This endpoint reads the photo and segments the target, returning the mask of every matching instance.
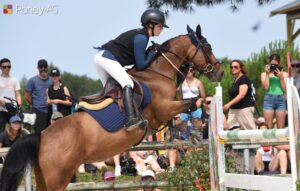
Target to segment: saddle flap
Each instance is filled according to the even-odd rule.
[[[107,82],[105,86],[99,93],[87,96],[84,96],[80,97],[81,101],[79,105],[81,107],[82,107],[93,110],[101,109],[107,106],[112,103],[111,99],[110,99],[109,104],[99,104],[102,102],[108,99],[108,98],[111,98],[118,103],[119,110],[122,111],[123,104],[122,99],[122,89],[120,85],[112,78],[110,78]],[[139,107],[142,101],[143,97],[143,90],[140,83],[135,79],[136,78],[131,77],[134,83],[134,87],[133,89],[134,93],[133,100],[134,103],[137,108]]]

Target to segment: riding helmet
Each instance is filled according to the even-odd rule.
[[[166,25],[165,20],[165,18],[164,13],[156,9],[149,9],[147,10],[142,14],[141,19],[142,26],[145,26],[150,23],[161,24],[165,27],[168,28],[170,28]]]

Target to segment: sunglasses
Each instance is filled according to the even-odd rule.
[[[37,68],[42,69],[47,69],[49,67],[45,66],[40,66]]]
[[[3,69],[11,69],[11,66],[9,65],[5,66],[2,66]]]
[[[300,65],[291,65],[291,67],[295,68],[299,68],[300,66]]]
[[[230,69],[234,69],[232,68],[237,69],[240,67],[238,66],[230,66]]]
[[[208,104],[211,104],[211,101],[207,101],[204,103]]]

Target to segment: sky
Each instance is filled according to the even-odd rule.
[[[0,5],[0,58],[9,58],[12,63],[11,74],[20,80],[24,77],[29,78],[37,74],[37,61],[42,58],[55,65],[61,70],[78,75],[86,75],[94,79],[99,79],[92,59],[97,52],[92,46],[100,46],[125,31],[140,27],[140,16],[147,9],[146,0],[100,0],[96,1],[46,0],[1,0]],[[200,24],[202,28],[202,33],[209,41],[217,58],[227,57],[231,59],[247,59],[253,53],[259,53],[261,49],[272,41],[286,39],[286,20],[285,15],[277,15],[269,18],[270,12],[295,0],[279,0],[259,8],[254,0],[247,0],[244,4],[240,6],[237,12],[232,13],[228,4],[218,5],[212,8],[202,7],[195,7],[194,12],[188,13],[170,10],[170,14],[166,21],[170,28],[163,31],[160,36],[152,39],[158,43],[162,43],[169,39],[182,34],[186,34],[186,25],[188,24],[193,28]],[[2,9],[5,4],[13,5],[13,14],[3,14]],[[253,32],[252,27],[261,22],[259,29]],[[300,41],[299,36],[295,42],[299,47]],[[299,28],[299,20],[294,28]]]

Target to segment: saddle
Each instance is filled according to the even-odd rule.
[[[79,108],[84,108],[92,110],[98,110],[102,109],[115,102],[118,104],[119,111],[121,112],[122,110],[123,105],[122,98],[122,87],[112,78],[110,78],[105,85],[105,87],[98,93],[92,95],[84,96],[80,97]],[[139,107],[141,104],[143,97],[143,90],[140,83],[135,79],[136,78],[131,77],[134,83],[134,87],[133,89],[134,93],[133,100],[135,107]]]

